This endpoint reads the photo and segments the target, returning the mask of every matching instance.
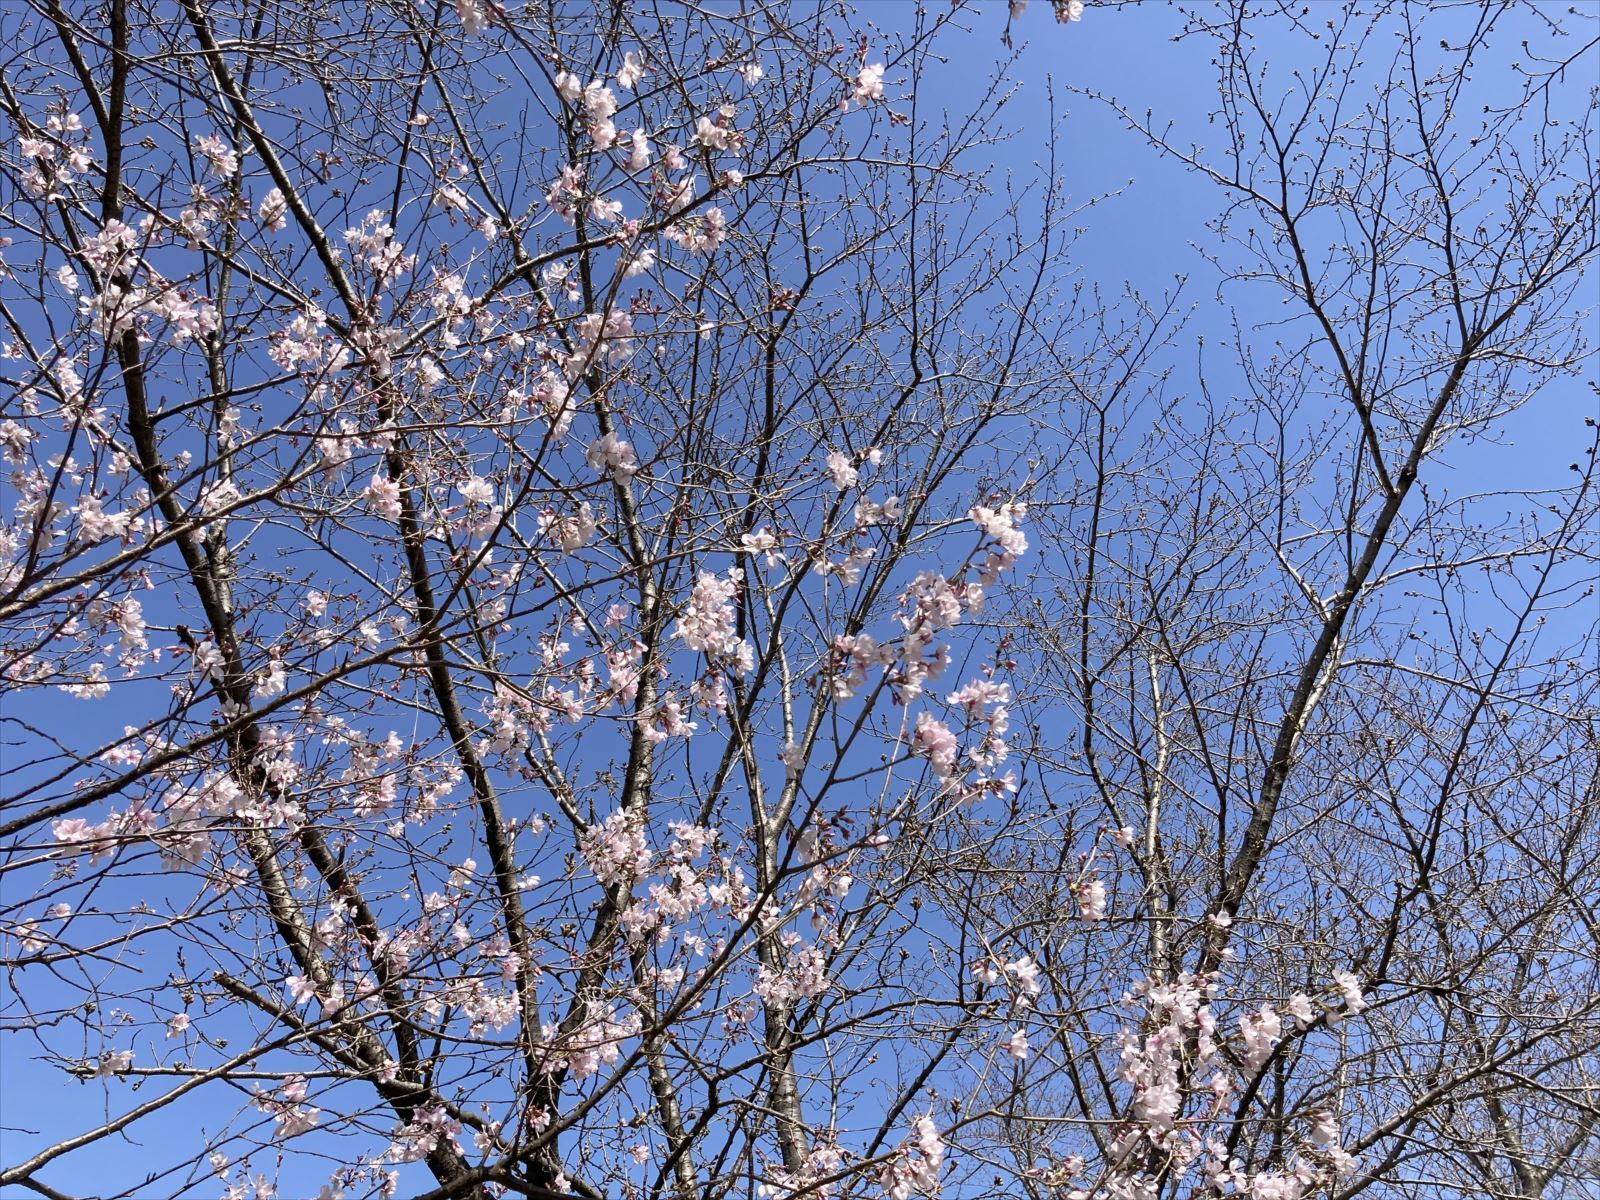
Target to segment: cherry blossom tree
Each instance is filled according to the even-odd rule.
[[[1007,79],[952,114],[918,86],[965,39],[1117,16],[1075,3],[899,14],[807,4],[31,2],[4,15],[4,517],[0,668],[6,747],[0,829],[0,1053],[9,1073],[73,1102],[5,1119],[0,1188],[54,1196],[778,1197],[1344,1195],[1440,1188],[1541,1196],[1593,1150],[1596,1002],[1578,932],[1596,901],[1592,627],[1555,651],[1541,622],[1574,604],[1595,518],[1588,449],[1572,484],[1527,491],[1502,525],[1432,483],[1441,461],[1588,364],[1575,300],[1595,246],[1593,126],[1541,108],[1581,60],[1527,64],[1516,103],[1469,127],[1448,73],[1499,45],[1492,21],[1431,60],[1409,28],[1388,106],[1346,100],[1359,55],[1412,10],[1351,15],[1288,108],[1251,49],[1255,29],[1295,14],[1243,8],[1187,27],[1219,55],[1225,148],[1205,155],[1129,113],[1137,135],[1212,176],[1235,204],[1215,228],[1225,270],[1281,286],[1310,323],[1239,336],[1240,401],[1191,410],[1166,388],[1183,334],[1180,301],[1109,303],[1069,278],[1076,225],[1049,151],[1031,184],[991,172]],[[1484,610],[1463,577],[1487,567],[1513,596],[1510,632],[1471,638]]]
[[[7,451],[17,496],[5,530],[6,711],[26,750],[7,770],[7,1048],[107,1095],[105,1112],[7,1162],[3,1182],[52,1193],[73,1160],[90,1162],[104,1194],[628,1194],[801,1189],[860,1174],[895,1190],[937,1184],[943,1150],[924,1081],[880,1063],[892,1026],[925,1001],[900,915],[911,891],[890,848],[902,828],[1008,792],[1005,679],[974,620],[1026,551],[1022,418],[1049,366],[1041,320],[1066,238],[1060,199],[1047,184],[994,226],[951,219],[983,180],[984,109],[952,127],[918,114],[912,80],[950,17],[890,37],[824,12],[511,11],[496,4],[151,8],[116,0],[104,24],[49,3],[8,22],[27,52],[8,69]],[[170,1153],[135,1166],[107,1155],[137,1128],[163,1128]]]

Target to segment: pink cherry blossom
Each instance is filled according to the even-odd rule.
[[[257,210],[257,219],[264,228],[273,231],[281,231],[286,228],[288,207],[286,199],[280,188],[274,187],[267,192],[261,200]]]
[[[883,63],[862,65],[855,79],[853,98],[859,103],[882,100],[884,95],[883,78],[885,67]]]

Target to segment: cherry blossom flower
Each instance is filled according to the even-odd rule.
[[[630,153],[625,165],[630,172],[637,173],[648,170],[652,162],[652,150],[647,136],[642,129],[634,129],[629,137]]]
[[[582,96],[587,122],[587,130],[597,150],[605,151],[615,144],[618,138],[617,130],[611,119],[617,111],[616,94],[597,80],[585,86]]]
[[[255,695],[268,697],[282,694],[287,687],[287,678],[285,666],[280,655],[274,654],[269,660],[267,669],[258,680],[253,690]]]
[[[218,134],[207,134],[196,139],[195,147],[208,162],[214,175],[220,180],[227,181],[237,173],[239,165],[239,156]]]
[[[1107,898],[1106,885],[1100,877],[1096,876],[1078,882],[1074,887],[1074,893],[1079,905],[1080,915],[1084,921],[1101,921],[1106,917]]]
[[[932,1195],[938,1192],[945,1151],[945,1145],[931,1114],[923,1114],[913,1121],[913,1137],[901,1146],[899,1154],[888,1162],[879,1175],[879,1183],[890,1200],[908,1200],[919,1195]]]
[[[583,855],[598,880],[609,886],[630,882],[648,870],[652,855],[637,820],[626,811],[618,810],[596,825],[591,826],[584,834],[581,843]]]
[[[434,192],[434,201],[441,209],[452,214],[456,212],[465,213],[469,211],[469,202],[467,196],[458,188],[451,184],[443,184]],[[452,225],[454,220],[452,216]]]
[[[720,246],[726,237],[727,227],[726,215],[720,207],[711,207],[695,219],[676,223],[666,231],[666,236],[690,253],[710,253]]]
[[[485,32],[490,22],[489,13],[484,0],[455,0],[456,12],[465,34],[470,37],[478,36]]]
[[[975,505],[967,515],[979,528],[986,537],[998,544],[998,550],[990,552],[982,565],[980,574],[983,584],[993,583],[1001,570],[1011,567],[1028,548],[1027,538],[1016,525],[1026,516],[1026,504],[1006,502],[997,509]]]
[[[1315,1013],[1310,998],[1302,993],[1294,993],[1284,1008],[1285,1013],[1293,1017],[1301,1029],[1309,1027],[1315,1019]]]
[[[312,307],[294,318],[285,329],[273,335],[267,352],[275,363],[287,371],[296,371],[323,363],[327,354],[325,314]]]
[[[134,1051],[102,1051],[97,1061],[94,1073],[96,1078],[105,1079],[128,1072],[131,1068],[134,1057]]]
[[[754,532],[742,534],[740,540],[740,546],[744,553],[751,555],[762,554],[766,567],[773,568],[786,561],[784,554],[778,549],[780,542],[777,536],[768,527],[764,526]]]
[[[581,170],[575,166],[570,165],[562,168],[557,178],[546,192],[546,204],[569,224],[574,222],[577,211],[577,206],[583,194],[583,179]]]
[[[859,103],[864,104],[870,101],[882,100],[884,95],[883,78],[885,67],[883,63],[862,66],[855,79],[853,97]]]
[[[633,278],[647,273],[655,267],[657,262],[657,254],[653,247],[643,246],[629,259],[624,271],[624,278]]]
[[[366,500],[369,507],[381,518],[392,521],[399,519],[402,509],[400,499],[400,488],[398,483],[379,473],[373,476],[366,490]]]
[[[1367,1003],[1363,995],[1359,980],[1351,971],[1334,971],[1333,978],[1334,985],[1339,992],[1347,1011],[1352,1014],[1358,1014],[1365,1010]]]
[[[587,543],[598,527],[598,519],[591,504],[584,500],[575,512],[563,516],[547,510],[539,515],[539,529],[565,553],[570,554],[575,552]]]
[[[805,766],[805,751],[803,745],[792,741],[786,743],[781,749],[778,757],[785,767],[788,778],[797,778]]]
[[[766,1004],[788,1004],[798,999],[819,997],[828,990],[829,982],[826,970],[826,959],[821,950],[813,945],[798,945],[790,948],[784,960],[782,969],[774,971],[763,965],[758,968],[758,976],[753,991]]]
[[[1240,1019],[1240,1031],[1245,1053],[1243,1059],[1246,1070],[1252,1073],[1258,1070],[1269,1058],[1282,1032],[1281,1020],[1275,1010],[1269,1005],[1263,1005],[1257,1013],[1243,1015]]]
[[[743,136],[732,125],[733,110],[725,105],[714,118],[705,116],[698,117],[695,125],[694,140],[705,149],[713,151],[737,151],[743,144]]]
[[[928,758],[935,774],[942,778],[950,776],[954,770],[959,744],[955,736],[945,724],[922,711],[918,716],[911,742],[913,752]]]
[[[630,51],[624,54],[623,64],[616,73],[615,79],[617,86],[627,91],[635,90],[643,75],[644,69],[641,53]]]
[[[286,227],[288,210],[286,198],[279,188],[273,187],[262,199],[257,210],[257,221],[266,229],[276,232],[281,231]]]
[[[466,480],[457,485],[457,490],[467,504],[490,505],[495,501],[495,490],[493,484],[488,480],[476,475],[470,475]]]
[[[586,452],[586,460],[592,469],[618,482],[624,482],[637,472],[638,461],[632,446],[628,441],[618,438],[615,433],[607,433],[591,443]]]
[[[848,456],[836,450],[830,452],[826,458],[826,470],[829,480],[841,492],[855,485],[859,474],[857,468],[853,466]]]
[[[1021,1006],[1026,1007],[1042,992],[1043,984],[1039,976],[1038,967],[1030,955],[1025,954],[1003,965],[1005,976],[1015,982],[1017,999]]]
[[[674,633],[689,649],[714,657],[740,657],[749,651],[738,634],[736,602],[743,584],[743,571],[733,567],[724,576],[701,571],[689,599],[681,612]]]
[[[621,219],[623,210],[622,202],[618,200],[608,199],[597,195],[590,198],[588,211],[591,218],[601,223],[615,223]]]
[[[96,661],[90,665],[84,678],[77,682],[59,685],[61,690],[72,697],[80,699],[101,699],[110,694],[110,685],[105,676],[105,664]]]
[[[641,720],[644,735],[650,742],[658,744],[672,737],[692,737],[698,730],[698,724],[687,719],[682,704],[675,696],[668,694],[659,703],[654,714]]]

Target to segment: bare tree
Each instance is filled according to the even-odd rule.
[[[1219,346],[1185,328],[1175,301],[1123,305],[1104,339],[1117,350],[1076,380],[1058,429],[1083,467],[1037,506],[1059,581],[1024,598],[1037,672],[1055,694],[1040,794],[1065,845],[1098,821],[1128,844],[1104,938],[1065,937],[1050,974],[1064,1022],[1058,1054],[1069,1075],[1015,1122],[1011,1136],[1030,1150],[1049,1143],[1051,1123],[1090,1123],[1085,1152],[1141,1197],[1253,1182],[1254,1194],[1555,1196],[1592,1193],[1600,1079],[1600,994],[1592,949],[1600,897],[1596,736],[1595,463],[1591,345],[1596,189],[1593,22],[1562,28],[1550,9],[1241,4],[1193,13],[1181,37],[1206,46],[1220,73],[1208,149],[1188,142],[1188,128],[1096,96],[1165,156],[1214,183],[1222,203],[1205,250],[1220,273],[1233,338]],[[1211,1087],[1194,1024],[1168,1068],[1177,1133],[1094,1122],[1135,1116],[1166,1045],[1121,1047],[1132,1097],[1107,1085],[1119,1063],[1095,999],[1106,959],[1139,961],[1160,988],[1222,984],[1259,1053],[1245,1056],[1240,1086]],[[1495,442],[1509,430],[1560,445],[1545,469],[1497,464]],[[1021,911],[1060,905],[1061,883],[1025,870]],[[1361,1019],[1306,1003],[1338,970]],[[1315,1174],[1343,1124],[1338,1179]],[[1167,1007],[1144,1030],[1171,1041]]]

